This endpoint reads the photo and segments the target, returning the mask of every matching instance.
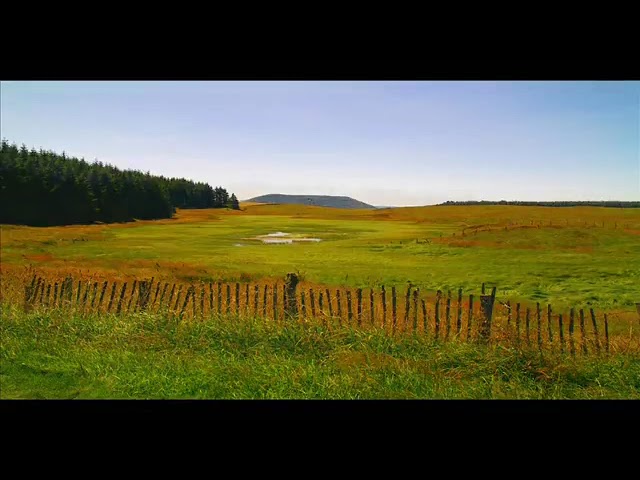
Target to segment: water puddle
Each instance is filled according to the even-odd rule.
[[[322,240],[318,238],[311,238],[302,236],[292,235],[291,233],[281,232],[276,232],[258,236],[251,238],[247,240],[256,240],[260,241],[264,244],[291,244],[295,242],[319,242]]]

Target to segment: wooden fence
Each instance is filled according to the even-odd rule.
[[[214,316],[229,318],[250,316],[279,321],[319,322],[329,327],[346,326],[361,328],[378,328],[393,334],[407,333],[428,336],[437,341],[453,340],[487,342],[511,341],[520,347],[574,354],[610,352],[608,314],[597,316],[593,309],[572,309],[568,312],[555,312],[550,304],[543,306],[538,302],[534,308],[516,303],[496,301],[496,287],[486,294],[484,283],[478,299],[472,294],[464,298],[462,288],[455,292],[436,291],[432,296],[409,284],[402,293],[395,286],[364,289],[307,285],[294,274],[289,274],[282,283],[216,283],[184,284],[149,280],[135,280],[131,282],[85,281],[67,277],[58,281],[48,281],[36,274],[24,288],[24,307],[27,311],[37,308],[61,308],[82,314],[99,313],[161,312],[186,320],[201,320]]]

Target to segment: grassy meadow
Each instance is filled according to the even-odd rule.
[[[58,311],[25,313],[15,308],[6,308],[0,326],[0,369],[1,399],[167,399],[540,399],[640,399],[640,353],[636,350],[607,355],[570,357],[514,348],[473,343],[438,343],[421,336],[388,336],[381,331],[344,328],[334,329],[294,322],[285,324],[247,318],[213,317],[203,322],[181,322],[169,316],[155,314],[107,315],[68,315]]]
[[[471,399],[640,398],[640,353],[638,349],[638,318],[634,303],[640,301],[640,209],[583,207],[459,206],[406,208],[379,210],[342,210],[317,207],[244,204],[241,210],[182,210],[171,220],[39,228],[10,225],[0,226],[2,265],[0,343],[0,398],[466,398]],[[203,318],[182,318],[167,310],[137,312],[127,309],[120,315],[53,308],[21,309],[25,286],[35,272],[57,281],[66,275],[116,281],[147,278],[188,282],[266,282],[283,279],[287,272],[298,272],[306,283],[353,287],[406,286],[408,281],[425,292],[463,288],[466,295],[479,293],[482,282],[496,286],[499,301],[553,303],[554,315],[571,307],[596,309],[601,323],[603,311],[609,313],[611,353],[595,352],[591,343],[588,355],[571,356],[550,348],[538,351],[513,342],[439,341],[432,336],[408,332],[397,336],[377,327],[276,321],[207,312]],[[322,239],[318,243],[263,244],[254,237],[280,231]],[[503,333],[505,318],[499,311],[494,328]]]
[[[586,306],[609,311],[633,311],[635,302],[640,301],[640,210],[593,207],[452,206],[404,208],[380,210],[346,210],[288,205],[249,205],[240,211],[220,210],[180,210],[175,219],[121,224],[40,228],[4,225],[1,229],[2,269],[9,273],[31,266],[40,271],[56,273],[79,272],[100,274],[109,278],[138,277],[175,278],[190,281],[202,280],[242,281],[273,278],[281,279],[289,272],[299,272],[305,280],[321,284],[363,287],[413,284],[425,291],[464,289],[465,293],[478,293],[482,282],[497,286],[499,297],[506,300],[550,303],[559,308]],[[265,244],[249,238],[279,231],[319,238],[322,242],[276,245]]]

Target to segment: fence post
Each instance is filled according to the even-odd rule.
[[[600,344],[598,331],[596,317],[593,308],[590,308],[590,312],[592,320],[594,331],[596,350],[599,355],[600,352]]]
[[[126,290],[127,286],[127,282],[126,281],[123,285],[118,303],[116,313],[119,314],[121,313],[122,303]]]
[[[240,284],[236,281],[235,288],[235,302],[236,312],[235,312],[237,316],[240,316]]]
[[[115,282],[112,285],[112,287],[110,297],[107,308],[106,312],[110,312],[112,307],[115,293],[116,292],[117,282],[113,281]]]
[[[424,334],[427,335],[428,331],[428,329],[427,324],[428,326],[427,317],[426,304],[424,299],[421,299],[422,312],[423,316],[423,326]]]
[[[606,351],[608,355],[610,353],[609,340],[608,321],[608,320],[606,312],[604,315],[605,340],[606,338]]]
[[[520,342],[520,303],[516,303],[516,318],[515,322],[516,326],[516,343],[519,344]]]
[[[575,357],[575,353],[574,332],[574,324],[575,312],[574,308],[571,308],[570,313],[570,317],[569,330],[570,352],[572,357]]]
[[[352,310],[352,296],[351,291],[348,287],[346,292],[347,304],[347,315],[348,323],[351,327],[353,315]]]
[[[342,312],[341,295],[341,291],[338,287],[338,289],[336,289],[336,293],[337,313],[338,321],[340,326],[342,326]]]
[[[418,322],[418,302],[419,288],[417,288],[413,293],[413,305],[414,309],[413,316],[413,329],[414,333],[417,332]]]
[[[285,284],[286,299],[285,304],[285,318],[287,315],[289,319],[297,317],[296,289],[299,282],[299,279],[295,273],[289,273],[286,275]]]
[[[561,353],[564,353],[565,349],[564,341],[563,322],[563,315],[559,314],[558,320],[559,332],[560,343]]]
[[[458,294],[457,309],[457,317],[456,332],[458,336],[460,335],[462,324],[462,288],[459,288]]]
[[[440,324],[440,315],[439,317],[440,309],[440,304],[441,294],[442,294],[441,290],[438,290],[436,295],[435,310],[435,339],[437,340],[439,336]]]
[[[467,333],[467,341],[469,341],[471,337],[472,330],[473,314],[473,304],[474,298],[473,294],[469,294],[469,308],[468,312]]]
[[[274,282],[272,294],[273,308],[273,318],[274,322],[276,322],[278,318],[278,307],[277,296],[278,284]]]
[[[374,294],[373,287],[371,287],[370,290],[370,322],[372,327],[375,323],[375,317],[374,312],[375,314],[374,305]]]
[[[405,312],[403,324],[403,329],[406,331],[408,328],[408,323],[410,307],[410,297],[412,285],[410,284],[409,283],[406,294],[405,307]]]
[[[357,322],[358,326],[361,326],[362,322],[362,290],[363,289],[359,288],[356,290],[357,310]]]
[[[584,313],[583,309],[580,309],[580,318],[581,340],[582,353],[587,355],[588,351],[586,343],[585,328]]]
[[[396,287],[392,285],[392,332],[396,332],[395,331],[397,327],[397,304],[396,291]]]
[[[385,287],[383,284],[381,287],[381,291],[382,311],[382,324],[383,330],[386,326],[386,294]]]
[[[538,301],[536,304],[536,308],[537,330],[537,338],[539,350],[542,350],[542,344],[541,323],[541,313],[540,304]]]
[[[266,284],[264,285],[263,294],[263,319],[267,319],[268,289],[268,285]]]
[[[484,341],[488,341],[490,337],[491,333],[491,325],[493,312],[493,308],[495,300],[496,292],[496,288],[494,285],[491,295],[481,295],[481,305],[483,312],[483,316],[480,331],[480,338]]]
[[[308,313],[306,305],[305,291],[304,288],[301,288],[300,292],[300,299],[301,303],[300,308],[300,318],[304,319],[308,317]]]
[[[259,296],[259,285],[257,284],[255,285],[254,286],[254,317],[258,318],[259,314],[258,312]]]
[[[451,328],[451,317],[450,313],[451,309],[451,292],[449,289],[447,293],[446,310],[446,321],[445,339],[446,341],[449,337]]]
[[[329,317],[332,318],[333,318],[333,311],[332,307],[331,298],[330,292],[328,288],[326,288],[325,293],[326,293],[328,309],[329,311]]]
[[[548,320],[548,336],[550,344],[554,343],[553,342],[552,321],[552,308],[550,304],[548,304],[547,312]]]
[[[315,300],[315,298],[313,288],[309,287],[309,296],[311,311],[311,317],[314,318],[316,317]]]

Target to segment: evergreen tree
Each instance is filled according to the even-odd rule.
[[[60,155],[50,151],[29,149],[23,144],[20,148],[3,138],[0,147],[0,223],[42,226],[102,222],[123,222],[139,219],[171,218],[177,208],[225,208],[229,200],[228,192],[221,187],[213,188],[206,183],[190,181],[182,178],[167,178],[133,170],[124,170],[96,161],[91,164],[82,159],[67,156],[65,152]]]
[[[229,199],[228,204],[228,208],[230,208],[236,210],[240,210],[239,202],[236,196],[232,193],[230,198]]]

